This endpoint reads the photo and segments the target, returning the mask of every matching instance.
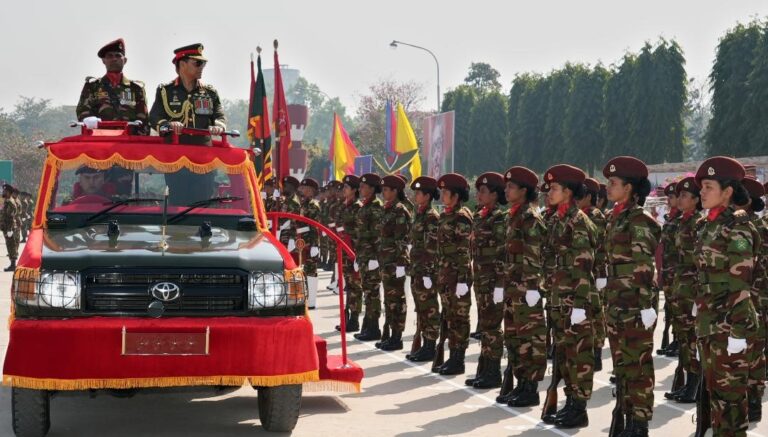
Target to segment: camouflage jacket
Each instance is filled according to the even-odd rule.
[[[371,260],[378,260],[378,254],[380,247],[380,231],[379,227],[382,220],[383,210],[381,201],[374,195],[372,198],[361,201],[361,206],[357,213],[356,230],[357,235],[356,244],[356,257],[361,269]]]
[[[472,240],[472,255],[475,278],[480,274],[496,277],[494,283],[500,286],[504,283],[504,266],[506,231],[505,212],[496,204],[492,210],[481,209],[474,214]]]
[[[156,130],[172,121],[181,122],[185,127],[205,129],[215,125],[226,128],[226,121],[217,91],[211,86],[198,82],[196,88],[189,92],[185,88],[179,77],[172,81],[158,86],[155,98],[149,116],[150,125]]]
[[[410,239],[412,246],[410,252],[411,262],[409,270],[409,274],[413,276],[433,276],[436,270],[435,259],[437,255],[437,234],[439,215],[435,209],[431,207],[422,211],[417,209],[414,215],[410,235]]]
[[[768,312],[768,215],[764,215],[758,222],[753,222],[761,236],[762,240],[762,244],[754,272],[755,278],[753,286],[753,299],[756,292],[757,294],[759,308],[764,312]]]
[[[540,214],[529,204],[523,204],[517,208],[512,207],[506,215],[506,242],[505,283],[506,287],[522,285],[525,290],[537,290],[540,286],[542,258],[542,246],[546,237],[546,227]]]
[[[595,278],[606,278],[606,259],[604,243],[607,221],[605,216],[601,210],[593,206],[591,206],[584,211],[595,227],[596,233],[596,240],[597,246],[595,250],[595,256],[593,273]]]
[[[680,215],[677,211],[673,216],[672,213],[665,215],[665,222],[661,229],[661,235],[659,244],[662,246],[661,286],[665,290],[671,291],[673,281],[676,268],[677,258],[677,252],[675,248],[675,239],[680,221],[679,219]]]
[[[555,219],[550,240],[555,257],[556,269],[553,274],[551,299],[553,307],[564,306],[583,309],[591,308],[599,300],[596,296],[596,292],[593,274],[594,260],[594,253],[597,245],[596,236],[597,232],[594,225],[584,212],[572,204],[561,218],[559,213],[554,214]]]
[[[356,226],[358,213],[361,207],[361,203],[356,200],[350,203],[342,202],[338,210],[337,216],[335,218],[336,226],[335,230],[338,234],[352,249],[356,251],[357,243],[356,241],[357,237]]]
[[[542,256],[542,276],[540,286],[547,294],[550,291],[551,287],[552,274],[556,267],[556,263],[553,245],[550,239],[556,216],[554,208],[546,207],[542,214],[542,218],[545,228],[545,234],[542,240],[541,250]]]
[[[299,225],[292,220],[280,219],[280,240],[285,246],[290,239],[295,239],[297,234],[296,231]],[[301,214],[301,204],[297,196],[295,194],[290,197],[281,197],[282,201],[280,205],[280,211],[296,214]],[[287,227],[283,228],[286,224],[288,223]]]
[[[696,301],[697,307],[697,336],[702,337],[722,333],[726,333],[735,338],[743,339],[755,331],[757,326],[756,313],[750,294],[753,283],[753,272],[756,256],[762,243],[759,234],[744,211],[737,211],[732,207],[728,207],[713,220],[703,219],[703,224],[699,233],[695,253],[699,274],[700,287]]]
[[[334,199],[328,203],[327,208],[327,221],[326,225],[333,230],[340,225],[338,222],[339,211],[340,211],[342,207],[343,201]]]
[[[145,125],[140,132],[149,133],[148,118],[148,106],[143,82],[128,79],[124,74],[122,80],[117,86],[113,87],[106,75],[101,78],[87,77],[76,108],[77,119],[81,121],[85,118],[91,116],[98,117],[105,121],[141,121]]]
[[[437,233],[437,258],[438,282],[442,284],[464,283],[471,284],[472,278],[470,243],[473,223],[472,214],[468,208],[462,207],[457,211],[447,209],[440,214]]]
[[[14,231],[18,229],[18,220],[19,210],[18,203],[10,198],[4,200],[2,211],[0,211],[0,229],[4,232]]]
[[[678,216],[677,231],[674,237],[674,246],[676,254],[675,271],[674,280],[675,288],[674,292],[676,296],[686,299],[695,299],[698,287],[698,273],[695,260],[694,253],[698,231],[702,223],[703,214],[699,211],[695,211],[690,214],[683,213]]]
[[[608,275],[608,282],[604,292],[606,305],[609,309],[637,311],[644,309],[655,308],[657,295],[653,285],[655,272],[654,259],[661,232],[659,224],[641,207],[635,204],[631,204],[617,214],[611,213],[606,229],[605,246]]]
[[[319,246],[319,234],[317,228],[305,223],[298,223],[296,232],[297,232],[298,237],[304,240],[307,247]],[[314,199],[305,200],[302,201],[300,214],[305,217],[316,221],[320,221],[321,217],[320,203]]]
[[[384,205],[379,226],[380,238],[380,243],[378,257],[381,266],[392,265],[404,267],[410,265],[410,260],[408,252],[408,241],[411,225],[411,214],[403,203],[399,201],[395,201]]]

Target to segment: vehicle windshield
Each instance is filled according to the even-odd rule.
[[[111,207],[108,212],[110,216],[127,214],[154,215],[163,213],[163,202],[166,186],[168,187],[168,204],[167,211],[169,216],[181,213],[191,205],[201,203],[197,207],[187,212],[185,216],[213,215],[238,216],[253,215],[247,178],[240,173],[228,173],[225,168],[216,168],[206,173],[195,173],[185,168],[172,172],[164,172],[151,167],[133,170],[116,165],[106,170],[84,165],[74,169],[62,170],[58,173],[49,213],[100,213]],[[204,202],[212,198],[225,198],[221,201]]]

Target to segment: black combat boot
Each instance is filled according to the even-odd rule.
[[[571,395],[566,395],[566,401],[562,409],[558,410],[553,414],[548,414],[542,417],[542,422],[549,424],[555,424],[556,420],[570,413],[573,408],[573,399]]]
[[[762,406],[760,397],[756,396],[752,396],[751,390],[748,396],[748,421],[751,423],[760,422],[762,417]]]
[[[378,320],[368,319],[369,325],[367,329],[364,327],[361,333],[355,334],[355,338],[361,341],[370,341],[377,340],[381,338],[381,331],[378,325]],[[365,319],[364,322],[365,325]]]
[[[602,347],[596,347],[594,350],[594,371],[601,371],[603,367],[602,362]]]
[[[11,272],[15,271],[16,265],[16,260],[14,259],[12,259],[9,266],[4,269],[5,272]]]
[[[355,312],[351,312],[348,320],[346,326],[346,332],[355,332],[359,331],[360,327],[359,320],[359,313]]]
[[[391,332],[388,328],[388,321],[386,317],[385,319],[384,326],[384,330],[383,334],[376,338],[382,340],[377,342],[373,345],[379,349],[381,348],[382,344],[389,340],[390,336],[391,336]],[[376,323],[376,324],[378,328],[378,319]]]
[[[680,403],[684,403],[688,404],[697,402],[698,387],[699,383],[699,378],[697,374],[687,373],[687,377],[686,384],[683,386],[678,395],[673,398],[676,401]],[[666,398],[666,392],[665,395]]]
[[[436,340],[431,340],[425,339],[423,342],[422,347],[415,352],[407,357],[408,360],[414,362],[421,362],[432,361],[434,358],[436,350]]]
[[[393,330],[389,339],[382,343],[379,348],[384,351],[390,351],[401,350],[403,349],[402,334],[401,332]]]
[[[518,379],[517,384],[514,388],[505,394],[501,394],[496,398],[496,402],[502,404],[506,404],[511,401],[514,397],[519,395],[524,388],[522,384],[523,379]],[[502,387],[505,385],[503,380],[502,382]],[[514,376],[510,376],[510,378],[514,378]]]
[[[677,400],[678,397],[684,392],[686,385],[684,385],[679,388],[675,390],[669,391],[671,392],[665,392],[664,395],[665,398],[671,400]],[[691,375],[687,373],[687,378],[689,378],[685,381],[690,381],[691,379]],[[673,379],[673,386],[675,382]]]
[[[586,410],[586,400],[573,399],[572,404],[572,409],[561,416],[555,419],[555,426],[559,428],[569,429],[570,428],[578,428],[588,426],[589,422]]]
[[[441,368],[439,373],[442,375],[454,375],[463,374],[465,371],[465,348],[457,348],[452,351],[452,357]]]
[[[486,358],[481,354],[478,359],[478,363],[476,372],[475,376],[467,378],[465,381],[465,385],[470,387],[474,385],[475,381],[481,378],[485,370]]]
[[[648,422],[633,418],[627,422],[627,426],[623,432],[618,437],[648,437]]]
[[[369,329],[370,325],[369,317],[365,316],[364,316],[361,328],[359,333],[353,335],[355,339],[359,339],[358,337],[364,335],[362,334],[366,334]]]
[[[438,366],[437,368],[433,367],[432,370],[433,373],[438,373],[438,374],[445,368],[450,364],[448,363],[454,361],[455,351],[454,349],[449,349],[449,356],[448,360],[445,360],[442,365]]]
[[[677,339],[673,340],[675,341],[670,342],[667,348],[663,354],[667,357],[678,357],[679,353],[679,343]]]
[[[526,407],[535,406],[540,404],[540,399],[538,391],[538,382],[526,379],[523,379],[521,383],[523,388],[518,395],[514,397],[508,402],[508,406],[513,407]]]
[[[501,382],[500,359],[493,359],[485,358],[485,367],[483,372],[474,382],[473,387],[479,389],[487,389],[501,387]]]

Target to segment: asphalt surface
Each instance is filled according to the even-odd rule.
[[[303,436],[346,435],[350,437],[387,436],[409,437],[462,435],[475,436],[501,435],[518,436],[592,436],[607,435],[614,401],[609,381],[611,366],[607,344],[603,352],[604,370],[596,373],[593,397],[588,405],[589,426],[578,430],[560,430],[540,422],[541,407],[514,409],[493,403],[498,390],[477,390],[464,387],[464,379],[475,372],[480,343],[473,340],[467,353],[467,375],[444,377],[430,373],[428,363],[415,364],[405,360],[415,328],[412,300],[408,295],[409,317],[404,351],[380,352],[370,343],[358,342],[348,333],[348,355],[365,369],[362,393],[305,393],[302,401],[301,416],[292,435]],[[61,394],[51,400],[51,436],[229,436],[280,435],[264,431],[260,424],[257,405],[257,392],[248,386],[229,393],[193,390],[139,394],[130,398],[118,398],[102,393],[93,398],[81,393]],[[675,366],[673,359],[655,356],[654,361],[656,371],[655,410],[649,433],[653,436],[691,436],[694,432],[695,405],[685,405],[665,400],[662,394],[670,388]],[[339,322],[338,297],[329,291],[321,291],[316,309],[311,312],[316,334],[327,338],[329,353],[340,354],[340,336],[333,328]],[[7,318],[10,310],[10,273],[0,273],[0,358],[4,357],[8,342]],[[0,436],[11,436],[11,390],[3,386],[0,390]],[[766,416],[762,423],[751,424],[749,437],[768,437],[768,400],[764,400],[763,406]],[[330,280],[330,272],[321,272],[320,286],[323,290]],[[0,243],[0,268],[6,265],[5,246]],[[552,368],[539,387],[542,401]],[[660,323],[656,331],[656,342],[660,343],[663,327]],[[560,404],[565,398],[560,390]]]

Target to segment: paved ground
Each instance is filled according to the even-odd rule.
[[[539,422],[540,407],[517,410],[494,404],[496,390],[469,390],[462,384],[466,376],[442,377],[430,373],[428,364],[416,365],[404,359],[405,351],[386,353],[376,350],[372,344],[358,342],[349,335],[349,356],[365,368],[362,394],[311,393],[304,395],[300,419],[293,436],[337,435],[342,432],[350,436],[398,436],[403,437],[453,435],[565,436],[569,435],[588,436],[606,435],[610,424],[610,414],[613,407],[612,388],[608,383],[611,364],[607,349],[604,350],[604,370],[596,374],[593,398],[589,404],[590,427],[579,430],[561,431]],[[87,396],[62,395],[53,399],[50,437],[63,436],[237,436],[272,435],[261,428],[257,411],[256,392],[249,388],[242,388],[232,393],[194,392],[147,394],[125,399],[102,395],[92,399]],[[677,404],[663,399],[663,393],[670,386],[675,365],[669,358],[655,357],[657,383],[654,419],[651,423],[651,435],[686,436],[694,433],[692,420],[695,406]],[[316,333],[328,339],[330,353],[340,353],[340,337],[332,328],[338,321],[338,297],[329,292],[322,292],[318,301],[319,306],[312,314]],[[0,389],[0,436],[11,435],[10,390],[4,387]],[[6,320],[9,312],[9,295],[10,273],[0,273],[0,320]],[[467,374],[474,373],[480,345],[474,340],[467,353]],[[750,427],[750,437],[768,437],[768,418],[761,423]],[[7,325],[2,321],[0,328],[0,357],[4,357],[8,341]],[[416,327],[411,313],[406,348],[410,347],[410,337]],[[5,247],[0,245],[0,268],[5,266]],[[329,275],[321,275],[321,289],[329,282]],[[548,376],[540,386],[542,393],[549,382]],[[658,327],[656,334],[659,342],[662,327]],[[768,399],[763,408],[768,415]]]

